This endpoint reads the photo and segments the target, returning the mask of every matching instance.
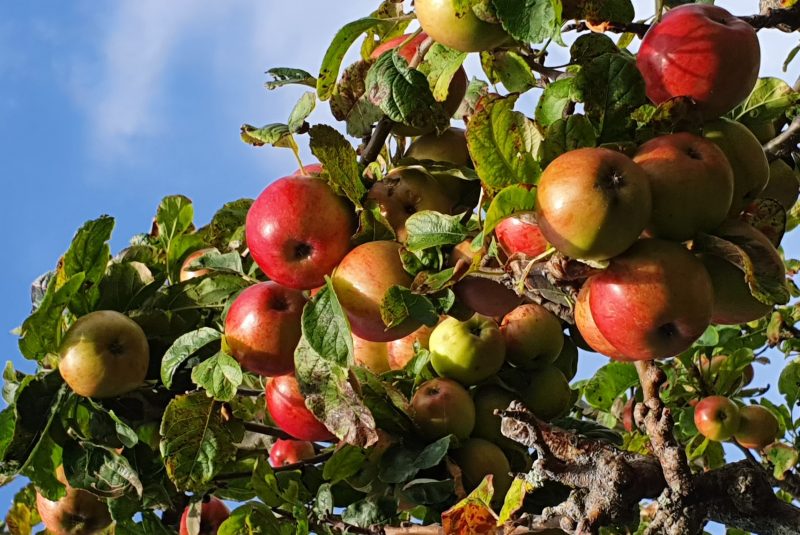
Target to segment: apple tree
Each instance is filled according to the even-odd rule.
[[[3,526],[12,535],[29,535],[42,522],[50,534],[246,534],[701,533],[709,521],[725,524],[730,533],[800,534],[800,338],[795,261],[780,246],[799,222],[800,92],[782,79],[758,76],[763,55],[783,54],[790,64],[798,50],[763,50],[758,34],[800,29],[800,7],[790,0],[761,3],[761,13],[739,17],[706,2],[659,1],[650,17],[635,22],[631,0],[417,0],[413,8],[387,0],[372,13],[341,28],[333,37],[316,75],[294,67],[270,68],[267,89],[307,86],[296,106],[264,126],[243,125],[240,138],[249,145],[290,149],[300,167],[293,175],[271,180],[251,199],[229,200],[203,226],[194,222],[192,201],[176,194],[161,201],[151,226],[116,253],[108,245],[115,221],[107,215],[84,223],[56,264],[32,288],[33,311],[18,330],[20,354],[38,365],[33,375],[5,366],[0,431],[0,481],[29,480],[8,509]],[[579,355],[603,354],[606,364],[576,379]],[[770,360],[783,369],[769,396],[758,374]],[[311,124],[311,112],[326,104],[339,125]],[[463,66],[469,53],[478,53],[483,77],[469,78]],[[317,162],[300,162],[299,144],[307,142]]]

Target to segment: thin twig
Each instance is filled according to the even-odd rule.
[[[244,422],[243,425],[246,430],[251,432],[282,439],[294,439],[293,436],[277,428],[253,422]]]
[[[800,140],[800,116],[798,116],[789,124],[788,128],[766,143],[763,148],[767,156],[771,161],[781,157],[786,156],[797,149],[798,143]]]
[[[369,140],[364,149],[361,156],[361,164],[365,166],[375,161],[380,153],[395,123],[385,115],[376,125]]]

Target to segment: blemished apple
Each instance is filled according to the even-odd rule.
[[[305,398],[300,391],[298,383],[294,375],[290,374],[271,378],[268,382],[265,389],[266,403],[268,411],[273,420],[279,428],[297,439],[315,442],[320,441],[329,441],[335,438],[333,434],[314,415],[305,405]]]
[[[526,303],[509,312],[503,319],[500,326],[506,344],[506,360],[516,366],[529,369],[536,368],[553,363],[560,353],[564,344],[564,337],[561,322],[555,315],[539,304],[533,303]]]
[[[800,182],[797,171],[790,165],[781,159],[776,159],[769,164],[769,179],[766,186],[758,196],[759,198],[776,200],[788,211],[793,207],[800,195]]]
[[[211,271],[207,269],[198,269],[194,270],[189,268],[193,262],[207,253],[216,250],[213,248],[204,248],[193,252],[187,256],[182,265],[179,275],[179,281],[182,282],[207,275]]]
[[[431,364],[438,375],[454,379],[467,386],[476,384],[490,377],[499,371],[505,360],[505,342],[498,326],[491,318],[477,314],[464,322],[450,316],[435,327],[428,342],[431,355]]]
[[[284,439],[277,439],[271,448],[269,454],[269,462],[272,467],[284,466],[297,463],[315,456],[315,452],[313,444],[309,441],[305,441]]]
[[[37,492],[36,497],[36,507],[43,524],[51,535],[91,535],[99,532],[111,524],[112,520],[106,502],[86,490],[71,487],[67,481],[63,470],[63,466],[59,466],[56,471],[56,479],[66,486],[66,495],[56,501],[49,500]]]
[[[711,440],[718,441],[725,441],[731,438],[739,428],[740,418],[740,409],[734,402],[723,396],[715,395],[706,397],[699,401],[694,408],[694,419],[695,425],[700,433]]]
[[[600,261],[614,257],[628,249],[641,234],[651,217],[651,194],[649,181],[643,169],[624,154],[605,148],[583,148],[564,153],[550,163],[541,176],[537,189],[536,210],[537,222],[544,237],[560,252],[572,258]]]
[[[607,269],[591,277],[591,290],[589,296],[591,315],[599,331],[611,345],[628,358],[636,360],[649,360],[671,357],[689,348],[703,333],[710,323],[714,297],[711,279],[703,264],[679,243],[655,239],[641,239],[623,254],[613,259]]]
[[[467,167],[472,165],[465,135],[465,130],[457,127],[450,127],[437,136],[434,132],[423,135],[415,139],[409,146],[404,156],[419,161],[431,160],[429,161],[448,163],[458,167]]]
[[[574,378],[577,373],[579,353],[578,352],[578,348],[571,336],[565,336],[563,347],[553,364],[557,368],[562,372],[567,380],[570,381]]]
[[[230,515],[230,511],[222,500],[213,496],[206,502],[202,503],[201,507],[199,535],[216,535],[220,526]],[[180,523],[180,535],[189,535],[190,531],[188,525],[190,509],[188,506],[183,512]]]
[[[390,369],[395,370],[403,369],[415,356],[414,345],[417,341],[422,349],[428,349],[429,339],[434,327],[423,325],[412,333],[402,338],[387,343],[387,356]]]
[[[711,141],[690,133],[683,132],[654,138],[643,144],[634,156],[633,161],[640,165],[649,178],[652,195],[652,215],[647,228],[649,235],[677,241],[690,240],[697,232],[707,232],[713,230],[726,218],[731,207],[734,189],[733,172],[724,152]]]
[[[719,6],[694,4],[671,9],[664,15],[660,22],[652,26],[643,39],[637,55],[637,66],[644,78],[647,96],[657,105],[673,97],[686,96],[694,100],[705,119],[716,118],[728,112],[747,97],[755,85],[759,71],[761,58],[759,41],[752,26]]]
[[[148,370],[150,357],[148,341],[144,331],[137,323],[122,313],[108,310],[102,310],[89,313],[81,317],[71,326],[61,342],[59,351],[60,357],[58,368],[63,379],[76,394],[87,397],[98,398],[110,398],[125,394],[137,388],[143,384]]]
[[[736,216],[759,195],[767,184],[769,177],[769,164],[760,142],[750,130],[741,123],[726,118],[722,118],[704,125],[703,135],[721,148],[729,162],[733,171],[734,185],[732,202],[729,212],[729,216]]]
[[[497,385],[487,384],[477,388],[474,393],[475,415],[475,427],[471,436],[485,439],[499,445],[507,445],[511,440],[503,436],[501,432],[501,418],[494,414],[494,410],[506,410],[512,401],[519,398],[519,396]]]
[[[739,408],[739,427],[734,433],[735,440],[742,446],[747,448],[760,450],[772,443],[778,438],[779,430],[779,423],[777,419],[771,411],[764,407],[759,405],[749,405]]]
[[[244,369],[263,376],[274,376],[289,373],[294,370],[294,352],[301,337],[301,318],[306,299],[302,292],[284,287],[272,281],[268,281],[255,284],[247,288],[238,295],[230,307],[225,322],[225,336],[231,355],[237,359]]]
[[[254,260],[269,279],[289,288],[305,290],[320,286],[325,283],[324,276],[329,275],[351,248],[350,238],[357,228],[353,209],[344,198],[336,195],[326,182],[318,178],[294,175],[276,180],[265,189],[254,202],[248,212],[245,225],[247,245]]]
[[[416,390],[411,400],[412,416],[423,437],[431,441],[444,437],[451,434],[463,440],[470,436],[475,425],[475,406],[469,392],[457,382],[446,378],[436,378],[425,382]]]
[[[478,18],[470,8],[464,9],[462,13],[458,13],[454,4],[451,0],[416,0],[414,6],[417,18],[424,32],[436,41],[446,46],[462,52],[479,52],[491,49],[501,45],[507,41],[509,37],[500,24],[494,24],[485,22]]]
[[[590,305],[591,283],[592,279],[590,277],[584,284],[579,292],[575,307],[574,319],[576,327],[583,340],[587,345],[590,350],[604,355],[615,360],[622,361],[629,361],[631,360],[611,344],[599,330],[593,318]]]
[[[470,438],[460,447],[453,451],[452,455],[462,472],[462,480],[465,490],[469,492],[478,486],[486,475],[492,474],[494,491],[493,504],[502,504],[505,494],[510,487],[512,481],[510,465],[507,457],[498,446],[487,440],[479,438]]]
[[[494,232],[499,245],[508,256],[520,253],[532,258],[536,258],[547,250],[548,244],[536,222],[535,212],[520,212],[504,219],[495,227]]]
[[[388,358],[388,348],[386,342],[371,342],[352,334],[354,353],[354,359],[357,365],[363,366],[376,374],[380,374],[390,370]]]
[[[476,313],[491,317],[502,317],[522,303],[522,298],[509,288],[496,281],[476,276],[466,276],[453,286],[453,290],[460,302],[470,310]],[[478,252],[471,251],[471,244],[469,240],[465,240],[454,247],[449,259],[449,266],[455,266],[459,259],[471,264],[475,255],[485,254],[485,250]]]
[[[410,318],[388,330],[381,317],[381,307],[385,294],[392,286],[397,285],[408,288],[412,282],[411,276],[404,270],[400,256],[400,244],[392,241],[373,241],[358,246],[348,253],[336,269],[332,277],[334,289],[341,305],[347,314],[353,334],[367,340],[375,342],[387,342],[401,338],[411,333],[420,327],[420,323]]]
[[[525,387],[520,393],[520,397],[525,405],[540,419],[548,421],[562,415],[569,409],[571,400],[571,390],[568,382],[561,371],[552,365],[531,371]]]

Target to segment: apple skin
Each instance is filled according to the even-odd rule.
[[[420,323],[410,318],[391,329],[387,329],[381,317],[381,304],[387,291],[394,285],[410,287],[413,279],[404,269],[399,254],[401,244],[390,241],[375,241],[361,244],[348,253],[335,270],[332,279],[336,294],[348,317],[353,334],[369,341],[378,342],[388,342],[404,337],[420,327]]]
[[[322,174],[324,167],[319,163],[314,163],[312,164],[304,165],[303,167],[296,170],[292,173],[292,176],[305,176],[316,177]]]
[[[522,212],[503,219],[495,228],[494,232],[499,245],[508,256],[519,253],[534,258],[539,256],[547,250],[548,244],[536,222],[535,212]]]
[[[301,393],[295,376],[290,374],[271,378],[267,383],[265,390],[267,408],[273,420],[279,428],[297,439],[315,442],[320,441],[329,441],[335,438],[333,434],[314,415],[305,405],[305,398]]]
[[[79,318],[69,329],[60,345],[59,371],[63,379],[76,394],[97,399],[116,397],[127,393],[142,385],[146,377],[150,359],[148,342],[145,333],[139,325],[125,315],[115,311],[103,310],[89,313]]]
[[[750,123],[746,123],[747,128],[753,133],[762,145],[777,136],[775,124],[771,121],[762,121],[764,122]]]
[[[739,413],[740,417],[738,430],[735,431],[734,437],[739,444],[746,448],[761,450],[762,449],[776,440],[779,432],[779,424],[777,419],[772,412],[760,405],[750,405],[739,408]]]
[[[494,414],[494,410],[506,410],[512,401],[520,397],[513,393],[496,385],[488,384],[480,387],[475,391],[474,398],[476,420],[472,436],[485,439],[499,445],[504,446],[514,442],[501,434],[501,418]]]
[[[703,333],[710,323],[714,297],[711,279],[703,264],[680,244],[656,239],[644,239],[639,241],[621,256],[613,259],[607,269],[591,278],[591,288],[589,299],[591,314],[599,331],[609,343],[627,357],[636,360],[649,360],[671,357],[687,349]]]
[[[512,290],[495,281],[486,278],[467,276],[454,285],[453,290],[458,300],[468,308],[476,313],[492,317],[502,317],[522,303],[522,298]],[[460,259],[471,265],[475,255],[485,254],[485,250],[476,253],[471,251],[471,245],[469,240],[465,240],[454,247],[448,262],[449,266],[454,267]]]
[[[459,448],[453,451],[452,456],[462,471],[462,480],[466,491],[469,492],[478,486],[485,476],[489,474],[493,475],[494,496],[493,503],[502,504],[505,494],[510,487],[512,480],[509,461],[503,452],[498,446],[487,440],[479,438],[470,438]]]
[[[529,369],[541,367],[548,364],[552,364],[559,355],[564,345],[564,337],[561,322],[556,316],[539,304],[529,303],[520,306],[508,313],[501,322],[500,329],[505,341],[506,349],[506,360],[513,365]]]
[[[230,511],[222,500],[212,496],[209,500],[201,505],[201,509],[200,528],[199,535],[216,535],[220,526],[230,515]],[[188,519],[190,508],[187,507],[181,517],[179,535],[189,535]]]
[[[708,232],[719,226],[727,216],[733,199],[734,183],[733,172],[724,152],[711,141],[689,133],[677,133],[652,139],[641,146],[632,160],[640,165],[649,178],[652,195],[652,216],[647,228],[650,236],[679,241],[690,239],[698,232]]]
[[[417,389],[412,398],[411,403],[413,419],[420,430],[423,437],[431,442],[452,434],[462,440],[469,437],[475,427],[475,406],[469,392],[457,382],[446,378],[435,378],[424,383]]]
[[[182,265],[179,275],[179,281],[182,282],[207,275],[211,271],[207,269],[190,270],[189,267],[193,262],[207,253],[216,250],[213,248],[204,248],[193,252],[187,256]]]
[[[570,381],[574,378],[577,373],[579,355],[577,346],[571,337],[565,336],[563,347],[553,364],[557,368],[562,372],[567,380]]]
[[[458,167],[470,167],[472,163],[469,153],[464,128],[451,127],[440,134],[430,133],[420,136],[411,143],[404,156],[420,161],[428,160],[438,162],[448,163]]]
[[[432,366],[438,375],[454,379],[467,386],[476,384],[490,377],[499,371],[505,360],[505,342],[497,324],[491,318],[477,314],[464,322],[450,316],[437,325],[432,332],[429,342]]]
[[[500,24],[492,24],[481,20],[468,8],[460,18],[451,0],[416,0],[414,6],[417,18],[423,30],[436,41],[446,46],[462,52],[480,52],[500,46],[510,38]]]
[[[376,374],[380,374],[390,370],[388,359],[388,350],[387,343],[383,342],[371,342],[352,334],[354,351],[354,357],[356,364],[366,368]]]
[[[44,525],[50,535],[92,535],[106,528],[112,521],[106,503],[88,491],[71,487],[68,483],[63,470],[63,466],[59,466],[56,471],[56,479],[66,486],[66,495],[56,501],[49,500],[37,492],[36,497],[36,507]]]
[[[643,38],[637,57],[637,66],[644,78],[647,96],[657,105],[673,97],[688,96],[694,100],[705,119],[712,119],[727,113],[748,96],[756,83],[761,61],[760,46],[755,30],[748,24],[722,8],[710,5],[688,5],[669,10],[658,24],[653,25]]]
[[[551,162],[544,171],[537,187],[537,222],[544,237],[560,252],[570,257],[587,260],[607,260],[625,251],[641,234],[651,217],[651,195],[649,181],[644,171],[624,154],[603,148],[583,148],[564,153]]]
[[[525,405],[540,419],[549,421],[562,415],[568,410],[571,404],[572,396],[569,384],[561,371],[553,365],[548,366],[532,371],[528,378],[525,389],[520,392],[520,396]]]
[[[434,327],[423,325],[412,333],[402,338],[387,343],[387,356],[390,369],[395,370],[403,369],[412,360],[415,355],[414,350],[414,343],[418,341],[421,348],[428,349],[430,336]]]
[[[759,198],[772,199],[780,203],[783,208],[788,211],[793,207],[800,195],[800,182],[798,179],[798,175],[794,168],[781,159],[776,159],[769,164],[769,179],[765,188],[758,196]]]
[[[277,439],[270,450],[269,457],[269,462],[272,467],[283,466],[296,463],[315,456],[315,452],[313,444],[309,441],[305,441],[282,439]]]
[[[306,290],[321,286],[325,282],[324,277],[330,273],[350,249],[350,238],[357,228],[353,210],[344,198],[339,196],[322,179],[294,175],[276,180],[265,189],[254,202],[248,212],[245,226],[247,243],[254,260],[269,279],[289,288]]]
[[[589,350],[602,354],[616,360],[626,362],[631,360],[611,344],[599,330],[593,318],[590,305],[591,283],[591,277],[584,284],[579,292],[574,315],[575,325],[584,342],[588,345]]]
[[[705,124],[703,134],[721,148],[729,162],[733,171],[734,187],[732,203],[728,214],[733,217],[737,215],[758,196],[767,184],[769,177],[769,163],[760,143],[753,133],[742,124],[725,118]]]
[[[731,438],[739,427],[740,417],[740,408],[727,397],[715,395],[706,397],[699,401],[694,408],[694,421],[699,433],[713,441],[725,441]]]
[[[272,281],[267,281],[250,286],[238,295],[229,309],[225,323],[225,337],[231,353],[246,370],[268,377],[287,374],[294,370],[294,352],[301,337],[301,318],[306,299],[302,292],[284,287]]]

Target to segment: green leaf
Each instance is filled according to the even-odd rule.
[[[271,123],[261,127],[257,127],[247,124],[242,125],[240,131],[240,137],[244,143],[257,147],[268,145],[279,148],[288,148],[296,152],[299,150],[290,130],[288,125],[281,123]]]
[[[316,78],[308,72],[301,69],[289,68],[272,68],[265,72],[273,78],[265,83],[265,87],[269,90],[273,90],[277,88],[292,84],[297,84],[306,86],[316,88],[317,84]]]
[[[174,532],[161,522],[158,516],[152,511],[143,511],[141,518],[141,522],[135,523],[117,523],[114,527],[114,535],[174,535]]]
[[[337,297],[330,280],[327,280],[325,286],[306,306],[303,312],[302,319],[303,337],[310,347],[314,351],[322,358],[342,367],[351,367],[354,363],[352,338],[347,317]]]
[[[325,463],[323,469],[323,478],[332,485],[344,480],[356,474],[361,468],[366,460],[366,455],[363,449],[345,444],[343,447],[337,449],[333,456]]]
[[[222,272],[236,274],[243,276],[244,272],[241,256],[238,252],[232,252],[223,254],[216,250],[212,250],[205,253],[190,264],[188,268],[192,270],[197,270],[206,269],[212,271]]]
[[[479,102],[477,111],[470,120],[466,135],[470,152],[475,168],[483,183],[491,188],[501,189],[509,185],[521,183],[534,184],[538,181],[541,170],[536,158],[537,144],[540,136],[533,123],[522,114],[512,110],[518,96],[501,97],[497,95],[488,95]]]
[[[362,137],[371,134],[373,124],[380,120],[383,116],[383,112],[368,100],[365,94],[366,90],[365,80],[372,63],[367,61],[361,60],[347,67],[338,81],[330,98],[330,108],[334,118],[340,121],[347,121],[347,134],[356,137]]]
[[[611,38],[604,34],[594,32],[579,36],[571,46],[570,51],[571,63],[583,65],[600,56],[606,53],[617,53],[620,51]]]
[[[790,107],[796,104],[800,99],[800,94],[784,81],[773,77],[758,78],[755,86],[747,99],[731,111],[729,115],[734,119],[747,124],[753,124],[773,121],[784,115]]]
[[[599,409],[608,411],[617,397],[629,388],[638,384],[638,375],[635,368],[632,364],[620,362],[612,362],[600,368],[584,387],[584,396],[589,404]]]
[[[282,530],[277,519],[271,510],[266,505],[256,502],[248,502],[234,510],[228,518],[218,528],[217,535],[281,535],[287,531]]]
[[[193,382],[206,390],[208,395],[219,401],[230,401],[236,396],[237,388],[242,384],[243,374],[239,363],[232,357],[222,352],[218,353],[193,368],[191,377]]]
[[[494,83],[502,83],[509,92],[524,92],[536,85],[536,80],[532,72],[530,67],[520,55],[516,52],[504,50],[494,50],[481,53],[481,60],[484,70]]]
[[[800,360],[794,360],[786,365],[782,371],[779,378],[778,387],[779,391],[785,398],[789,407],[794,407],[800,399]]]
[[[63,464],[66,477],[72,487],[90,490],[99,495],[109,498],[119,497],[133,490],[140,498],[143,492],[143,487],[138,474],[130,464],[127,459],[110,448],[100,447],[84,442],[80,443],[72,441],[65,446],[63,454]]]
[[[368,201],[365,205],[363,210],[359,213],[359,224],[358,229],[352,240],[355,246],[368,242],[385,240],[394,241],[396,238],[396,234],[386,219],[381,213],[380,207],[373,201]]]
[[[316,105],[316,96],[315,92],[306,92],[300,98],[291,112],[288,121],[288,128],[291,134],[298,133],[307,118],[313,111]]]
[[[493,0],[493,4],[504,29],[512,36],[518,40],[528,43],[541,43],[557,34],[561,23],[561,2],[552,0]]]
[[[29,484],[14,495],[11,506],[5,516],[5,522],[9,532],[12,535],[28,535],[32,533],[33,527],[41,522],[36,503],[36,489],[33,484]]]
[[[786,473],[795,467],[800,459],[800,455],[796,449],[784,443],[776,442],[766,448],[766,459],[772,464],[774,477],[779,480],[783,480]]]
[[[238,249],[244,240],[244,228],[246,216],[253,201],[252,199],[244,198],[226,203],[215,213],[209,225],[203,229],[205,236],[207,242],[216,248],[221,251],[227,251],[231,249]]]
[[[420,471],[435,467],[443,460],[453,441],[453,436],[449,435],[430,444],[421,450],[408,448],[403,445],[395,445],[389,448],[381,459],[379,476],[380,480],[386,483],[400,483],[411,480]]]
[[[597,142],[597,136],[591,123],[584,115],[576,114],[556,121],[548,127],[542,147],[542,163],[549,163],[557,157],[566,152],[580,148],[595,147]]]
[[[460,222],[464,214],[448,215],[430,210],[423,210],[413,214],[406,220],[406,228],[408,235],[406,242],[406,247],[413,252],[440,246],[458,244],[468,236],[468,229]]]
[[[168,244],[179,235],[189,232],[192,228],[194,213],[193,205],[190,199],[181,195],[172,195],[164,198],[159,205],[156,216],[156,221],[158,228],[159,238],[163,243]]]
[[[110,238],[114,227],[114,219],[109,216],[103,216],[95,220],[85,223],[77,232],[64,258],[63,267],[63,273],[68,278],[83,272],[84,278],[82,291],[75,295],[70,304],[70,309],[77,315],[83,315],[91,312],[94,308],[100,295],[97,285],[105,272],[110,256],[110,248],[107,242]]]
[[[55,281],[51,280],[44,297],[39,306],[23,323],[20,329],[19,349],[27,359],[40,360],[49,354],[58,353],[58,345],[62,334],[61,329],[64,311],[77,293],[81,290],[85,275],[81,272],[69,278],[57,290]]]
[[[367,498],[349,505],[342,514],[342,520],[349,524],[364,528],[377,525],[384,525],[390,523],[397,514],[397,499],[389,496],[368,496]]]
[[[402,487],[401,492],[404,499],[418,505],[433,505],[440,504],[449,500],[454,493],[455,489],[455,482],[451,479],[441,480],[427,479],[421,478],[409,482]]]
[[[395,327],[410,319],[416,320],[430,326],[436,325],[439,318],[434,304],[425,296],[413,293],[410,289],[395,285],[389,288],[383,298],[381,305],[381,317],[388,329]]]
[[[569,16],[579,19],[583,19],[593,22],[602,22],[607,21],[619,23],[628,23],[632,22],[635,14],[633,5],[631,0],[606,0],[598,2],[596,1],[575,3],[573,8],[576,12],[571,12]],[[710,3],[702,0],[698,3]]]
[[[484,234],[488,236],[503,219],[517,212],[530,211],[535,208],[536,190],[522,185],[512,185],[501,190],[493,199],[487,211],[483,227]]]
[[[144,263],[134,261],[130,262],[114,263],[110,265],[104,277],[99,282],[99,299],[97,303],[97,310],[113,310],[124,313],[141,307],[146,300],[154,295],[163,284],[164,278],[155,279],[149,268]]]
[[[782,65],[782,71],[785,72],[787,71],[789,66],[793,61],[797,55],[800,50],[800,45],[797,45],[789,51]]]
[[[221,339],[222,333],[209,327],[201,327],[201,328],[183,335],[178,338],[166,352],[162,358],[161,371],[161,379],[163,384],[169,389],[172,385],[172,380],[176,371],[186,360],[203,347],[213,342]]]
[[[361,199],[367,191],[361,179],[356,153],[352,146],[338,131],[327,125],[315,125],[309,130],[311,151],[324,167],[328,176],[330,186],[339,194],[344,194],[357,207],[361,207]]]
[[[575,77],[570,77],[557,80],[546,87],[538,102],[535,112],[535,119],[541,126],[546,127],[558,120],[563,118],[568,105],[572,102],[576,100],[575,89]]]
[[[454,75],[460,68],[467,56],[467,54],[447,47],[439,43],[434,43],[426,54],[424,62],[419,66],[418,70],[426,74],[431,91],[436,101],[443,102],[447,99],[450,85]]]

